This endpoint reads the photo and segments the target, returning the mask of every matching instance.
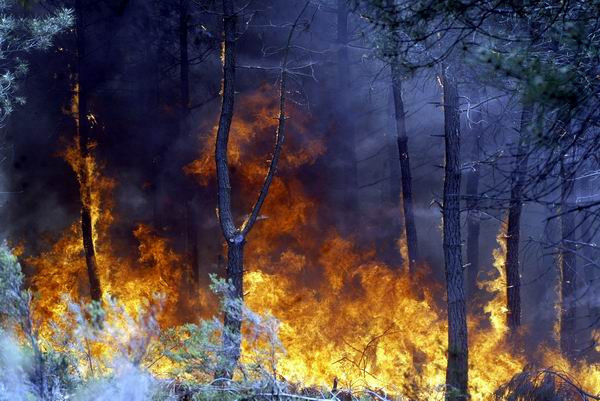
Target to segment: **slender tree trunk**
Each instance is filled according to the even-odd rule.
[[[229,176],[227,151],[230,128],[233,116],[235,91],[235,53],[236,19],[233,0],[223,0],[224,59],[223,70],[223,97],[215,150],[215,158],[217,173],[217,182],[218,214],[221,227],[228,249],[228,256],[226,274],[226,278],[232,287],[225,295],[226,304],[224,314],[223,350],[226,364],[222,371],[216,372],[216,376],[231,378],[240,353],[241,331],[241,318],[237,305],[241,305],[243,293],[241,286],[243,279],[243,244],[245,240],[235,225],[231,209],[231,188]]]
[[[190,66],[188,45],[189,41],[189,33],[188,29],[189,21],[189,0],[179,0],[179,50],[180,72],[180,111],[179,132],[180,136],[190,134],[190,123],[189,119],[190,113]],[[198,227],[196,219],[196,214],[192,206],[193,196],[187,206],[189,216],[186,220],[187,229],[186,232],[187,237],[186,242],[189,245],[187,249],[190,259],[192,280],[196,282],[198,279],[198,247],[197,243],[198,233]],[[190,189],[192,194],[196,192],[195,187]]]
[[[519,257],[520,239],[520,224],[523,200],[522,200],[528,162],[529,146],[530,138],[529,127],[531,123],[532,113],[532,106],[528,104],[524,104],[522,110],[518,145],[515,157],[515,166],[511,176],[511,194],[508,212],[508,217],[506,233],[506,254],[505,263],[507,306],[507,324],[510,330],[514,331],[521,325],[520,277]]]
[[[186,241],[185,244],[185,251],[189,258],[190,265],[189,278],[192,284],[197,283],[199,278],[198,269],[199,254],[198,243],[197,215],[198,215],[193,205],[197,202],[197,197],[192,197],[192,199],[186,201],[185,206]],[[192,193],[195,191],[191,188]]]
[[[406,130],[404,105],[402,95],[402,78],[401,71],[397,63],[392,63],[391,67],[395,117],[401,176],[402,198],[404,221],[404,226],[408,252],[408,265],[410,274],[416,272],[416,264],[419,259],[418,252],[418,240],[414,215],[413,205],[412,182],[409,153],[408,148],[408,139]]]
[[[215,146],[215,160],[217,175],[217,183],[218,219],[228,250],[226,277],[230,287],[226,294],[224,316],[224,330],[222,339],[225,364],[222,370],[215,372],[217,377],[231,378],[240,356],[243,295],[243,251],[247,236],[256,222],[276,172],[285,138],[287,69],[290,45],[300,18],[310,3],[307,2],[290,29],[281,67],[278,123],[275,144],[270,164],[258,197],[249,215],[239,228],[235,226],[231,204],[231,189],[227,154],[230,129],[233,117],[235,92],[235,68],[236,14],[233,0],[223,0],[223,12],[224,50],[222,104]]]
[[[561,227],[561,244],[559,256],[560,274],[560,347],[564,355],[571,356],[575,350],[576,307],[576,251],[574,243],[575,237],[575,221],[574,212],[566,212],[574,208],[573,197],[573,179],[570,174],[568,162],[563,159],[570,156],[563,156],[560,168],[561,190],[560,225]]]
[[[93,224],[91,212],[91,185],[88,168],[86,161],[90,156],[89,152],[90,144],[90,127],[88,119],[88,87],[86,65],[85,31],[84,0],[76,0],[75,8],[76,17],[77,68],[78,90],[78,109],[77,122],[81,165],[79,166],[80,174],[81,218],[82,238],[90,289],[90,295],[93,300],[100,301],[102,297],[102,293],[98,274],[98,270],[93,239]]]
[[[448,343],[446,381],[447,391],[446,400],[463,400],[468,399],[468,350],[465,293],[464,292],[464,279],[461,250],[460,211],[461,176],[460,163],[460,122],[457,83],[446,67],[442,66],[443,103],[444,107],[445,165],[445,171],[443,195],[443,244],[447,292],[448,316]]]
[[[186,120],[190,110],[189,70],[188,34],[189,12],[189,0],[179,0],[179,41],[180,75],[180,105],[182,116],[182,121]]]
[[[478,200],[479,191],[480,167],[478,163],[480,156],[480,133],[476,132],[472,147],[471,158],[474,164],[467,176],[466,190],[467,198],[466,202],[467,210],[467,286],[469,297],[472,298],[477,290],[477,280],[479,269],[479,248],[480,226],[480,216],[478,208],[479,203]]]
[[[582,252],[585,259],[584,265],[581,270],[586,287],[584,295],[588,317],[588,321],[587,340],[593,343],[594,339],[592,338],[595,324],[600,318],[600,306],[595,296],[600,290],[597,286],[598,278],[595,265],[593,261],[597,260],[597,251],[591,247],[583,245]],[[595,231],[594,222],[594,216],[584,213],[580,222],[581,232],[581,240],[587,244],[593,244]],[[590,196],[593,192],[590,175],[579,180],[581,184],[580,192],[582,199],[578,204],[585,207],[591,203]]]
[[[344,213],[341,217],[340,225],[345,233],[350,229],[348,222],[348,213],[355,213],[358,207],[358,197],[356,148],[356,138],[354,126],[349,117],[352,81],[351,83],[348,50],[348,9],[347,0],[337,0],[337,41],[338,49],[337,53],[338,91],[339,89],[337,116],[339,143],[337,145],[341,151],[341,170],[341,177],[344,183],[342,201]]]
[[[217,376],[231,378],[236,364],[240,357],[241,343],[242,338],[241,333],[242,320],[243,314],[242,310],[243,294],[243,263],[245,239],[240,236],[232,242],[228,242],[228,255],[226,272],[226,276],[230,286],[226,295],[226,305],[224,317],[223,350],[226,363],[223,372],[219,372]]]
[[[348,55],[348,51],[347,47],[348,43],[348,11],[347,0],[337,0],[337,37],[338,51],[337,53],[338,63],[337,67],[339,84],[342,89],[346,90],[348,89],[342,86],[349,82],[348,72],[349,74]]]

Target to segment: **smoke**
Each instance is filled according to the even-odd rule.
[[[29,359],[22,351],[18,344],[9,336],[3,336],[0,339],[0,401],[31,401],[33,394],[32,387],[27,374],[28,367],[31,365]]]
[[[123,2],[125,9],[89,29],[87,36],[93,56],[89,63],[92,82],[90,108],[97,122],[92,131],[97,144],[94,152],[107,177],[118,181],[113,195],[115,221],[109,233],[121,255],[138,253],[131,231],[140,222],[153,227],[172,244],[175,252],[189,254],[181,264],[182,273],[190,264],[202,283],[210,270],[223,271],[221,234],[215,214],[216,197],[214,186],[200,186],[182,169],[199,156],[204,137],[209,136],[218,117],[218,93],[221,77],[218,48],[192,67],[190,79],[191,102],[194,107],[183,130],[179,113],[179,69],[168,53],[176,54],[177,19],[172,19],[173,10],[157,19],[151,2],[135,1]],[[308,259],[307,266],[316,266],[297,285],[313,285],[319,278],[320,261],[310,254],[322,251],[318,245],[330,231],[337,230],[358,247],[376,245],[375,257],[394,267],[399,255],[396,245],[402,226],[397,148],[389,76],[381,64],[358,46],[349,48],[352,89],[340,90],[336,83],[334,14],[317,13],[307,35],[297,35],[296,46],[320,51],[303,61],[314,61],[314,77],[296,77],[288,102],[298,109],[301,116],[291,114],[284,153],[295,155],[292,145],[308,146],[312,140],[323,140],[328,150],[314,162],[290,173],[282,165],[277,174],[287,183],[296,178],[311,201],[309,219],[301,224],[313,238],[296,242],[278,232],[268,243],[282,244],[269,256],[277,263],[279,254],[289,250]],[[29,103],[15,113],[7,130],[14,155],[0,165],[0,191],[18,191],[10,196],[0,192],[0,209],[6,222],[0,229],[15,243],[24,243],[24,256],[38,255],[79,218],[80,201],[77,180],[67,163],[57,156],[65,142],[72,143],[74,131],[73,119],[62,112],[70,100],[69,57],[73,57],[73,37],[65,35],[60,46],[68,50],[52,52],[33,60],[31,76],[24,86]],[[432,201],[441,198],[443,169],[443,112],[439,106],[440,92],[433,73],[403,83],[412,171],[415,212],[421,257],[428,262],[434,277],[443,281],[443,266],[440,210]],[[285,29],[276,29],[272,21],[287,22],[298,13],[293,2],[287,1],[275,8],[268,1],[238,41],[240,65],[269,67],[280,63],[279,54],[264,56],[269,46],[281,46]],[[161,386],[131,362],[115,361],[112,375],[83,385],[72,395],[79,400],[135,401],[149,399]],[[555,318],[554,272],[528,286],[523,297],[524,315],[550,322]],[[239,68],[235,120],[253,119],[259,108],[243,108],[245,98],[265,82],[274,84],[277,75],[258,69]],[[12,366],[0,374],[15,394],[28,392],[26,355],[14,344],[2,348],[3,365]],[[215,14],[197,14],[190,25],[199,26],[208,33],[197,34],[198,43],[190,44],[191,58],[198,58],[220,33]],[[482,216],[480,270],[491,269],[491,250],[495,247],[499,216]],[[497,149],[510,131],[496,123],[499,134],[487,135],[480,159]],[[523,263],[524,282],[538,275],[533,263],[552,269],[552,262],[542,257]],[[245,198],[234,180],[233,196],[236,210],[245,213],[255,193]],[[523,216],[524,237],[540,229],[540,218],[529,211]],[[481,190],[490,191],[497,181],[486,164],[482,164]],[[267,160],[272,146],[272,129],[266,129],[257,148]],[[356,162],[357,189],[348,185],[348,166]],[[469,162],[472,137],[464,129],[464,160]],[[295,186],[281,200],[291,204],[299,196]],[[304,135],[293,128],[294,120],[306,119]],[[590,304],[599,305],[600,298],[589,290]],[[269,214],[269,221],[256,225],[278,224],[281,220]],[[9,400],[23,399],[0,390]],[[350,28],[358,29],[355,17],[350,17]],[[354,131],[352,144],[344,123]],[[247,252],[256,252],[255,241],[251,241]],[[345,202],[349,196],[357,196],[356,202]],[[267,94],[277,100],[275,89]]]
[[[3,336],[0,340],[0,401],[61,401],[67,399],[81,401],[150,401],[160,394],[162,400],[168,401],[172,399],[158,380],[126,359],[120,358],[113,361],[110,374],[104,377],[90,379],[79,383],[74,389],[68,390],[63,389],[58,383],[59,372],[49,372],[49,380],[54,381],[50,384],[48,392],[42,396],[38,395],[32,382],[32,355],[10,336]]]
[[[87,384],[83,388],[76,392],[72,399],[79,401],[150,401],[160,391],[160,387],[157,381],[147,373],[142,371],[127,360],[117,360],[114,369],[114,374],[110,377]]]

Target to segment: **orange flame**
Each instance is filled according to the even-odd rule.
[[[335,231],[323,232],[317,210],[318,201],[307,194],[303,184],[293,172],[323,155],[324,147],[319,141],[305,147],[306,119],[293,110],[290,121],[296,124],[289,131],[282,167],[284,174],[275,180],[263,212],[267,219],[259,223],[251,234],[247,248],[245,285],[247,290],[246,301],[250,308],[265,313],[271,313],[281,321],[280,336],[287,352],[278,363],[277,372],[288,379],[314,385],[332,386],[335,377],[346,387],[384,388],[418,399],[430,399],[439,395],[445,380],[447,329],[443,304],[433,296],[442,293],[440,286],[425,279],[427,266],[420,266],[421,273],[413,280],[375,260],[375,251],[356,248],[350,238],[341,238]],[[471,318],[469,322],[471,355],[470,386],[474,400],[487,400],[500,384],[507,381],[525,367],[525,359],[505,342],[503,263],[505,251],[501,248],[494,253],[499,276],[485,286],[493,298],[485,309],[490,317]],[[234,187],[234,196],[240,192],[242,199],[253,199],[266,170],[265,157],[274,129],[275,104],[265,96],[265,87],[241,100],[240,109],[244,111],[233,124],[229,152],[232,170],[239,185]],[[203,154],[185,172],[195,174],[201,185],[208,185],[214,174],[212,155],[214,133],[205,139]],[[299,152],[303,156],[292,159],[289,155]]]
[[[262,211],[261,220],[251,232],[246,252],[246,302],[250,308],[263,313],[271,313],[280,320],[280,336],[286,351],[276,366],[277,373],[288,379],[310,385],[332,386],[335,377],[345,387],[382,389],[416,399],[432,399],[439,396],[445,380],[447,329],[442,287],[426,277],[429,269],[423,265],[414,279],[377,261],[375,251],[354,246],[353,241],[321,226],[317,198],[308,194],[297,170],[315,163],[325,150],[323,142],[308,135],[309,117],[292,107],[288,135],[280,167]],[[82,164],[76,148],[68,148],[65,157],[77,172],[77,166],[85,165],[92,180],[90,205],[94,213],[94,233],[102,287],[121,301],[127,312],[133,314],[158,292],[165,293],[165,307],[158,317],[162,327],[178,324],[179,289],[182,279],[182,258],[148,226],[139,224],[133,233],[139,244],[136,256],[117,257],[108,234],[115,217],[111,213],[111,194],[116,182],[104,177],[92,156]],[[522,353],[507,344],[504,311],[505,300],[503,268],[505,252],[502,229],[498,238],[500,247],[494,254],[497,276],[483,286],[492,298],[485,308],[486,316],[470,317],[470,389],[473,400],[489,400],[494,390],[524,368],[529,361]],[[267,168],[266,158],[271,147],[275,130],[277,103],[269,94],[270,88],[265,86],[240,100],[235,121],[232,126],[229,157],[233,177],[234,197],[249,202],[254,200]],[[87,292],[80,224],[74,223],[48,251],[26,261],[37,269],[32,282],[39,295],[36,299],[36,314],[47,323],[66,313],[67,305],[58,297],[68,293],[74,300]],[[589,389],[600,388],[600,372],[597,366],[572,366],[554,351],[544,350],[544,364],[560,367],[574,375]],[[194,175],[201,185],[210,185],[214,175],[213,147],[215,131],[205,139],[201,157],[184,168],[185,172]],[[245,344],[244,353],[251,353],[250,344]],[[50,336],[50,328],[46,327],[42,334]],[[248,202],[238,209],[250,210]]]
[[[139,245],[136,253],[122,257],[117,257],[109,234],[109,230],[114,220],[111,193],[115,186],[114,180],[104,177],[101,172],[102,168],[96,163],[92,154],[82,163],[81,154],[74,145],[65,150],[64,157],[77,173],[79,166],[87,166],[91,196],[89,200],[93,223],[93,235],[101,285],[105,293],[116,298],[128,314],[135,316],[150,303],[155,302],[155,294],[165,294],[162,310],[158,317],[159,322],[166,327],[181,322],[177,315],[182,272],[181,268],[182,258],[170,248],[167,240],[158,236],[148,225],[140,224],[134,229],[133,234]],[[28,257],[25,262],[36,270],[31,282],[36,294],[34,312],[36,319],[44,323],[40,333],[46,339],[51,339],[54,332],[49,322],[60,322],[62,316],[68,313],[68,302],[64,296],[76,302],[85,300],[89,290],[86,272],[80,221],[71,225],[49,249],[39,255]]]

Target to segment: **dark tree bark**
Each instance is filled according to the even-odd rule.
[[[581,270],[586,288],[583,296],[586,300],[586,307],[588,316],[587,339],[592,344],[584,346],[584,348],[593,347],[594,342],[593,335],[595,326],[600,320],[600,306],[593,295],[600,292],[600,290],[597,286],[598,280],[596,269],[594,262],[597,257],[597,250],[589,246],[584,245],[581,250],[585,261]],[[593,244],[595,235],[594,217],[586,213],[582,213],[582,218],[579,224],[581,228],[581,240],[586,244]],[[593,193],[593,189],[590,175],[588,175],[579,180],[581,185],[580,192],[582,199],[577,201],[578,206],[586,207],[592,203],[590,195]]]
[[[358,206],[358,197],[356,147],[356,135],[353,123],[350,120],[349,114],[352,82],[350,76],[348,49],[348,17],[349,13],[347,0],[337,0],[337,43],[338,49],[337,54],[338,90],[341,95],[337,99],[337,141],[334,146],[341,150],[341,177],[343,181],[343,195],[341,201],[345,213],[341,217],[339,224],[344,231],[349,231],[347,213],[354,213]]]
[[[85,30],[84,0],[76,0],[75,8],[76,16],[77,73],[78,87],[77,99],[78,104],[77,109],[78,144],[80,152],[80,162],[79,171],[81,206],[81,218],[82,238],[90,289],[90,297],[96,301],[101,301],[102,294],[93,239],[93,224],[91,212],[91,184],[86,160],[90,157],[89,151],[90,145],[90,125],[87,117],[88,113],[88,85],[86,63]]]
[[[241,345],[241,330],[243,313],[241,304],[243,300],[243,273],[244,265],[243,261],[244,253],[245,238],[240,235],[232,241],[228,241],[228,252],[227,259],[226,276],[231,286],[229,290],[224,316],[223,350],[225,359],[228,365],[222,372],[218,372],[216,376],[231,378],[236,364],[240,357]]]
[[[565,159],[572,156],[562,156],[560,168],[561,190],[560,224],[561,230],[561,243],[559,257],[560,279],[560,348],[564,355],[568,356],[572,356],[576,346],[575,342],[576,316],[577,309],[576,306],[576,251],[574,242],[575,240],[575,217],[573,212],[566,212],[574,208],[573,195],[574,183],[573,178],[570,173],[569,162]]]
[[[517,330],[521,323],[520,276],[519,258],[520,238],[520,223],[522,211],[522,200],[528,162],[530,136],[528,129],[531,123],[532,113],[532,106],[524,103],[521,116],[519,139],[515,157],[515,166],[511,176],[511,194],[508,212],[507,228],[505,233],[506,243],[505,272],[507,280],[506,282],[507,306],[507,325],[511,331]]]
[[[190,89],[190,77],[189,42],[189,0],[179,0],[179,37],[180,91],[180,111],[179,132],[180,136],[190,134],[189,118],[191,110]],[[188,248],[187,248],[190,260],[192,279],[196,282],[199,277],[197,269],[199,264],[198,237],[198,224],[196,220],[194,208],[192,207],[193,197],[189,201],[187,207],[188,214],[190,218],[186,219],[187,228],[186,232]],[[190,189],[193,194],[195,191],[195,187]]]
[[[223,92],[222,105],[217,134],[215,150],[215,157],[217,173],[218,219],[228,247],[228,257],[226,273],[226,278],[233,287],[224,297],[233,300],[232,307],[226,307],[224,311],[224,321],[223,348],[228,364],[222,372],[217,372],[218,376],[232,378],[233,370],[239,358],[241,339],[241,314],[240,305],[235,305],[236,300],[241,302],[242,298],[235,295],[244,293],[239,288],[243,278],[243,258],[238,254],[242,252],[245,239],[240,233],[234,223],[231,207],[231,189],[228,165],[227,151],[230,127],[232,122],[234,106],[234,94],[236,51],[235,53],[236,19],[233,0],[223,0],[224,59],[223,70]],[[238,288],[234,287],[237,282]]]
[[[188,32],[189,16],[189,0],[179,0],[179,47],[180,69],[180,96],[182,120],[185,120],[189,114],[190,108],[189,72]]]
[[[186,200],[185,209],[186,239],[186,245],[185,249],[186,253],[189,257],[190,265],[189,278],[192,284],[197,284],[200,277],[198,269],[199,263],[198,231],[197,224],[198,214],[195,209],[194,206],[198,201],[196,197],[191,197],[193,198],[187,201]]]
[[[461,174],[460,165],[460,121],[457,84],[447,67],[442,66],[441,80],[443,88],[444,122],[445,154],[443,201],[443,249],[444,253],[448,311],[448,341],[446,381],[447,391],[446,400],[463,400],[468,399],[468,350],[465,293],[461,248],[460,213]]]
[[[215,373],[217,377],[231,378],[240,356],[243,292],[243,252],[247,236],[256,222],[276,172],[285,137],[286,104],[287,68],[290,45],[299,20],[310,3],[307,2],[290,29],[281,67],[279,95],[279,113],[275,144],[269,168],[257,199],[249,215],[240,227],[235,226],[231,204],[231,190],[227,152],[230,129],[233,117],[235,92],[236,28],[236,14],[233,0],[223,0],[223,10],[224,50],[222,104],[215,147],[215,159],[217,175],[218,220],[228,249],[226,276],[229,286],[226,296],[224,316],[223,350],[226,364],[221,371]]]
[[[471,158],[474,163],[467,176],[466,189],[467,201],[466,199],[467,213],[467,287],[469,296],[471,299],[477,290],[477,280],[479,269],[479,248],[480,226],[480,214],[478,208],[479,202],[478,202],[480,171],[480,166],[477,162],[480,156],[480,140],[482,135],[477,131],[472,145]],[[472,131],[479,130],[478,126]]]
[[[338,76],[339,84],[344,90],[343,85],[347,84],[349,80],[348,77],[349,68],[348,61],[348,51],[347,47],[348,41],[348,9],[347,0],[337,0],[337,38],[338,50],[337,54],[338,62],[337,69],[338,67]]]
[[[416,269],[416,264],[419,259],[418,252],[418,240],[414,215],[412,187],[412,181],[406,128],[404,104],[402,96],[402,77],[400,68],[397,63],[391,63],[392,85],[398,149],[399,155],[401,178],[403,212],[404,216],[404,226],[408,252],[408,265],[410,273],[414,273]]]

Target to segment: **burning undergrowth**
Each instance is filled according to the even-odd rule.
[[[104,291],[119,299],[129,312],[133,313],[145,302],[153,299],[154,294],[165,294],[164,312],[159,318],[161,324],[170,325],[178,323],[176,311],[179,301],[182,271],[182,258],[171,249],[166,239],[159,236],[150,226],[143,224],[137,225],[132,234],[138,244],[137,249],[129,255],[117,256],[110,234],[110,228],[115,222],[115,217],[112,213],[112,192],[116,185],[115,181],[102,175],[102,167],[97,164],[92,153],[83,164],[76,146],[69,146],[63,155],[79,176],[81,165],[88,169],[89,184],[92,189],[89,200],[92,217],[94,243],[99,267],[100,282]],[[60,316],[66,312],[67,305],[60,298],[66,295],[73,300],[85,299],[89,294],[89,286],[87,282],[85,260],[82,256],[84,251],[82,241],[81,224],[75,221],[48,250],[39,255],[27,257],[24,261],[36,271],[31,280],[32,287],[36,294],[36,317],[45,322],[56,322]]]
[[[308,190],[309,183],[299,178],[303,169],[312,168],[325,153],[325,143],[310,132],[310,118],[298,108],[293,107],[282,161],[258,223],[248,239],[245,270],[246,302],[250,309],[262,314],[272,314],[278,321],[278,336],[285,352],[278,349],[269,371],[273,376],[310,386],[322,386],[385,391],[421,400],[437,398],[443,391],[446,361],[447,331],[441,285],[433,281],[425,265],[412,278],[403,270],[380,263],[373,249],[320,224],[321,204]],[[142,311],[157,311],[145,319],[157,331],[173,328],[211,313],[217,314],[214,298],[206,288],[189,297],[182,285],[182,276],[190,274],[182,256],[148,224],[139,224],[132,233],[139,246],[129,254],[120,255],[110,233],[119,220],[113,213],[112,194],[119,183],[102,175],[102,167],[92,153],[83,161],[76,146],[68,146],[64,156],[78,176],[85,167],[91,195],[87,201],[91,210],[100,281],[104,292],[118,301],[107,324],[122,330],[128,344],[139,330],[128,332],[126,321],[144,320]],[[58,332],[71,332],[81,325],[70,325],[63,317],[73,312],[73,303],[89,296],[80,223],[75,221],[48,250],[38,255],[29,255],[24,259],[34,270],[30,283],[34,293],[34,320],[42,322],[40,336],[51,343]],[[489,400],[496,390],[526,367],[534,353],[527,354],[507,338],[503,307],[504,277],[500,273],[484,285],[491,297],[483,315],[470,317],[470,384],[473,400]],[[232,184],[235,209],[245,211],[256,197],[267,168],[265,160],[271,148],[276,122],[277,103],[267,85],[240,99],[231,134],[229,157],[233,175]],[[561,368],[577,376],[586,389],[600,388],[600,369],[596,366],[573,366],[554,350],[540,350],[540,363]],[[204,137],[200,158],[184,167],[184,172],[196,178],[200,186],[214,185],[213,134]],[[123,352],[116,343],[96,337],[96,349],[86,350],[97,357]],[[158,355],[160,362],[144,365],[157,376],[168,376],[174,367]],[[256,343],[245,341],[243,361],[251,360],[256,350]],[[505,251],[500,237],[495,266],[500,272]],[[175,331],[181,335],[180,343],[190,339],[190,330]],[[195,316],[183,316],[182,310],[197,312]],[[78,362],[87,365],[84,351]],[[88,371],[95,367],[88,362]]]

